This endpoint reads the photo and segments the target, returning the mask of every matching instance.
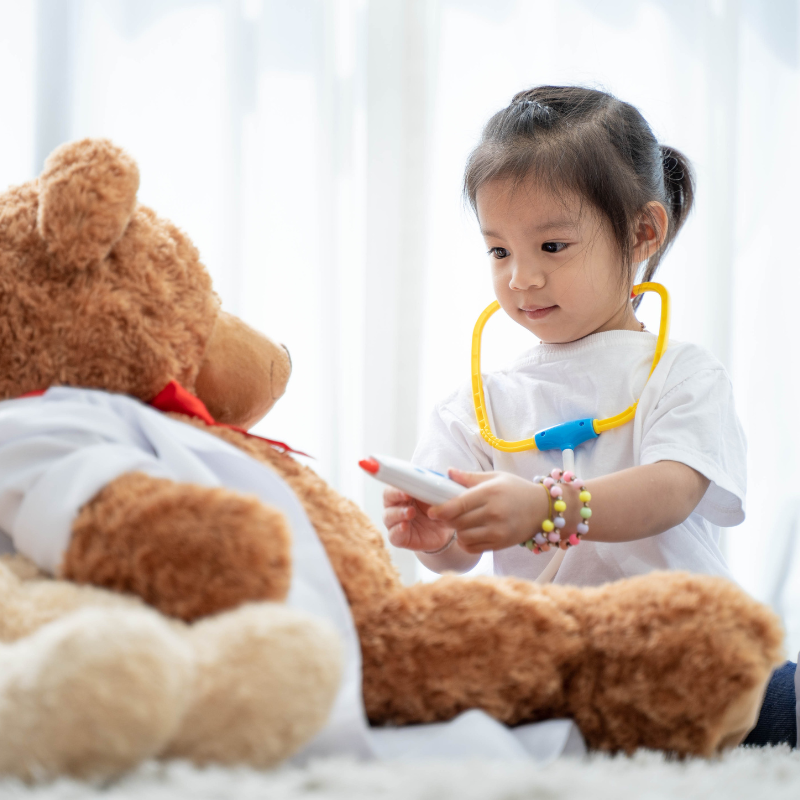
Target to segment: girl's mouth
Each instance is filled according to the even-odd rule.
[[[524,307],[520,309],[530,320],[538,320],[544,318],[558,307],[556,304],[552,306],[544,307]]]

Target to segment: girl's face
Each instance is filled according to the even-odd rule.
[[[584,201],[574,195],[558,196],[530,181],[516,186],[503,178],[485,183],[478,191],[476,199],[478,216],[492,265],[494,290],[501,307],[509,316],[544,342],[553,343],[571,342],[596,332],[618,329],[641,330],[629,301],[631,285],[622,278],[621,256],[608,222]]]

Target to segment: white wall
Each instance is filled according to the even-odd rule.
[[[410,456],[419,428],[434,402],[467,378],[470,332],[476,315],[492,296],[481,240],[459,197],[463,164],[486,119],[522,87],[543,83],[580,83],[603,87],[640,107],[661,140],[687,152],[698,170],[697,207],[659,274],[674,297],[673,336],[709,346],[731,370],[750,445],[749,521],[727,534],[729,557],[739,580],[755,595],[776,601],[776,584],[794,534],[787,532],[800,479],[795,326],[800,248],[796,235],[800,106],[798,0],[649,0],[406,0],[0,0],[0,110],[0,187],[33,177],[49,149],[66,139],[106,134],[128,148],[141,164],[141,199],[185,228],[197,243],[226,307],[290,346],[296,367],[289,391],[259,430],[316,455],[315,468],[379,519],[381,490],[358,470],[357,459],[371,451]],[[527,345],[523,332],[497,320],[487,334],[486,363],[498,365]],[[783,600],[796,646],[800,644],[800,557]],[[408,553],[397,557],[409,581],[418,573]],[[643,314],[654,328],[656,307]]]

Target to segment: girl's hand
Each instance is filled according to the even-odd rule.
[[[446,545],[453,535],[454,526],[432,520],[427,515],[429,505],[415,499],[395,488],[387,487],[383,493],[384,511],[383,520],[388,532],[390,542],[396,547],[420,551],[435,551]]]
[[[549,503],[546,490],[541,486],[514,475],[502,472],[486,472],[472,473],[450,468],[448,476],[470,490],[462,495],[428,510],[428,517],[449,530],[456,529],[460,548],[468,553],[480,553],[487,550],[499,550],[526,541],[537,532],[542,521],[549,513]]]

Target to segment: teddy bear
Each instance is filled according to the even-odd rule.
[[[655,573],[593,588],[535,584],[515,578],[445,576],[432,583],[402,584],[379,531],[356,505],[337,492],[282,444],[250,435],[247,429],[269,409],[289,379],[289,354],[221,309],[197,252],[186,235],[137,201],[138,171],[132,158],[106,140],[85,140],[56,149],[39,179],[0,196],[0,415],[13,404],[49,431],[41,415],[68,427],[47,469],[75,489],[51,480],[51,495],[32,489],[22,502],[28,513],[11,520],[0,493],[0,525],[18,550],[60,581],[135,596],[164,615],[193,625],[253,602],[281,600],[286,595],[290,546],[295,534],[257,493],[270,476],[298,502],[341,590],[358,639],[363,706],[371,726],[397,726],[449,720],[470,709],[482,710],[507,726],[567,716],[575,721],[590,749],[631,752],[640,747],[707,756],[739,742],[754,723],[769,675],[781,658],[782,634],[775,615],[725,579],[681,573]],[[93,447],[104,453],[102,469],[88,453]],[[74,414],[66,424],[59,408]]]
[[[195,762],[273,766],[305,746],[323,728],[338,693],[342,667],[341,639],[334,626],[314,614],[284,604],[291,582],[291,538],[286,514],[273,505],[219,488],[177,483],[130,472],[114,492],[106,490],[107,503],[87,507],[107,518],[89,524],[114,527],[120,564],[136,558],[154,583],[149,590],[115,568],[115,556],[92,564],[106,575],[91,584],[48,579],[38,567],[51,563],[35,541],[16,549],[4,532],[21,537],[39,525],[47,537],[59,526],[54,492],[65,489],[64,475],[36,473],[35,452],[60,447],[46,423],[23,443],[26,421],[17,407],[41,402],[35,391],[31,397],[0,404],[0,492],[3,496],[0,529],[0,594],[0,774],[32,779],[66,774],[96,778],[115,777],[148,757],[183,757]],[[147,369],[157,382],[174,375],[202,387],[219,418],[258,419],[282,392],[291,369],[287,350],[218,311],[207,277],[186,237],[145,209],[130,210],[135,218],[127,227],[146,248],[129,250],[125,266],[114,265],[116,289],[91,283],[88,239],[113,236],[113,213],[93,217],[80,227],[81,204],[70,191],[83,191],[103,208],[94,179],[108,169],[120,182],[139,182],[135,164],[104,142],[65,149],[48,192],[40,193],[35,182],[0,195],[0,329],[6,350],[0,375],[4,397],[17,398],[33,389],[63,383],[78,369],[77,385],[101,385],[103,372],[112,388],[149,394]],[[38,250],[32,238],[38,212],[45,227],[63,225],[61,262]],[[248,392],[246,409],[235,387],[214,399],[214,387],[244,363],[259,392]],[[239,527],[261,530],[269,543],[227,540],[223,531]],[[111,329],[92,323],[80,331],[81,310],[98,302]],[[145,320],[136,333],[130,328],[133,279],[142,279],[134,304]],[[97,408],[89,412],[90,452],[104,421]],[[102,199],[131,205],[131,196],[116,183]],[[189,363],[203,361],[203,368],[182,376],[173,350]],[[205,573],[187,569],[198,546],[205,552]],[[84,275],[58,274],[58,262],[88,266]],[[185,325],[167,323],[172,303],[187,316]],[[146,604],[155,585],[167,616]],[[106,483],[113,460],[100,464],[99,482]],[[87,567],[99,555],[95,550],[77,561]],[[152,548],[130,536],[136,531],[151,538]],[[120,345],[116,354],[107,346],[116,334]],[[142,372],[133,363],[141,356],[149,366]],[[191,591],[192,584],[203,585],[202,597]],[[66,470],[82,469],[73,457]],[[50,518],[31,522],[42,511]],[[96,587],[112,583],[117,592]],[[166,390],[163,402],[176,402]],[[181,605],[193,599],[207,605]],[[168,278],[154,278],[162,267]],[[72,339],[66,349],[56,342]]]

